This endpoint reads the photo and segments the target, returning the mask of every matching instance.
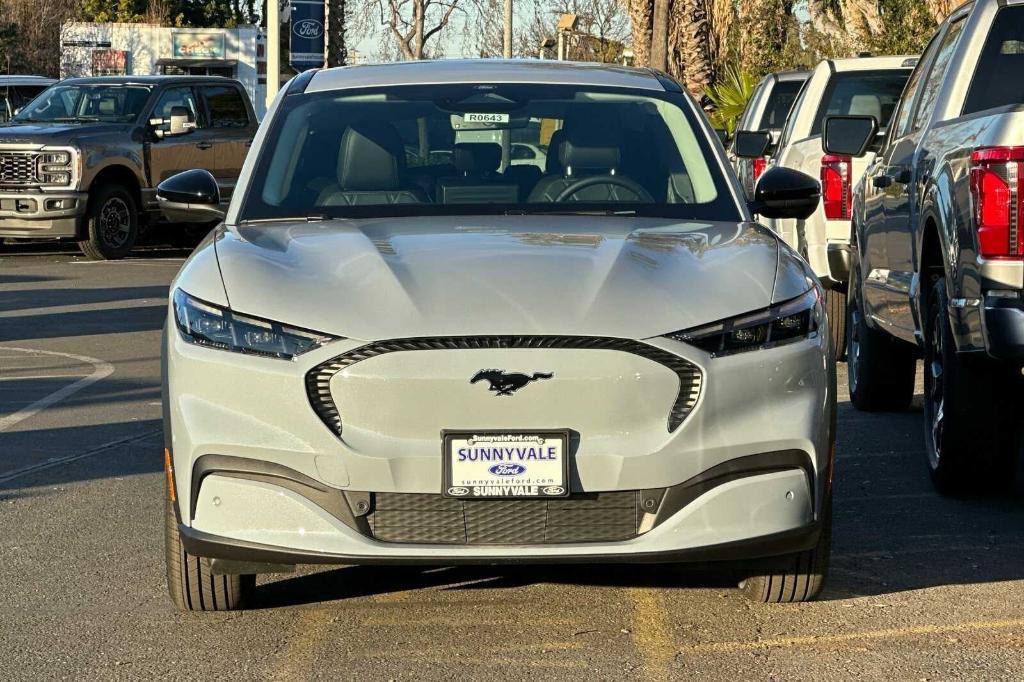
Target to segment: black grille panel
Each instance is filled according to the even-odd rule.
[[[308,398],[314,410],[324,423],[338,436],[342,435],[343,421],[329,389],[332,377],[355,363],[388,353],[433,350],[484,349],[587,349],[620,351],[646,358],[671,369],[680,378],[677,397],[667,417],[667,430],[672,433],[679,426],[696,404],[702,386],[702,374],[699,368],[681,357],[642,342],[626,339],[566,336],[486,336],[482,337],[417,338],[376,342],[356,348],[317,365],[306,374],[305,380]]]
[[[486,500],[464,500],[426,494],[379,493],[375,495],[373,510],[367,517],[372,537],[383,542],[426,544],[544,544],[627,540],[637,535],[641,516],[638,491],[624,491],[581,495],[560,499]]]
[[[32,185],[37,183],[36,162],[37,154],[33,152],[14,152],[6,151],[0,153],[0,184],[9,185]]]

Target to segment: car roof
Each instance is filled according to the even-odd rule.
[[[170,83],[191,83],[208,82],[219,83],[239,83],[234,79],[217,76],[163,75],[134,75],[132,76],[114,76],[69,78],[62,81],[62,83],[87,85],[94,84],[126,84],[159,85]]]
[[[455,83],[506,83],[575,85],[631,88],[660,91],[666,91],[658,75],[652,70],[617,65],[532,59],[512,60],[486,59],[441,59],[339,67],[317,71],[305,89],[305,93],[368,87]]]
[[[51,84],[57,81],[55,79],[37,75],[28,75],[0,74],[0,85],[29,84]]]
[[[861,57],[826,60],[825,64],[831,64],[831,69],[836,72],[866,70],[906,69],[910,70],[915,66],[918,55],[900,55],[896,56]]]
[[[807,80],[810,76],[810,72],[803,70],[792,70],[788,71],[770,73],[768,77],[776,81],[802,81]]]

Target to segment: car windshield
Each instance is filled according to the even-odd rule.
[[[823,118],[834,115],[850,115],[873,116],[882,130],[887,127],[900,96],[911,73],[911,69],[901,69],[870,71],[849,71],[835,74],[829,82],[812,127],[811,135],[820,135]]]
[[[240,220],[476,214],[581,213],[663,216],[673,218],[738,221],[741,215],[719,162],[685,95],[677,93],[531,84],[400,86],[286,96],[274,117],[238,216]]]
[[[61,122],[84,121],[134,122],[141,113],[151,91],[149,87],[140,85],[103,84],[81,85],[53,85],[37,97],[13,118],[12,122]]]

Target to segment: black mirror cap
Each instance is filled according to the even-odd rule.
[[[742,158],[759,158],[765,156],[771,144],[772,138],[770,131],[738,131],[735,135],[733,146],[733,150],[736,156]]]
[[[218,206],[220,202],[219,187],[214,177],[209,171],[202,169],[192,169],[172,176],[159,183],[156,192],[157,200],[182,204],[209,206]]]
[[[826,117],[823,123],[822,148],[825,153],[853,157],[863,156],[869,145],[875,140],[878,133],[878,121],[872,116],[835,115]]]
[[[819,180],[793,169],[776,166],[765,171],[758,180],[751,206],[751,211],[767,218],[778,219],[793,219],[804,220],[811,216],[819,205],[821,194]]]
[[[723,128],[715,128],[714,130],[719,140],[724,146],[728,144],[729,138],[729,134],[727,130]]]

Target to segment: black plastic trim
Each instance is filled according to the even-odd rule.
[[[982,326],[986,351],[994,359],[1012,362],[1024,362],[1024,303],[1019,299],[1002,299],[995,297],[986,297],[982,317]]]
[[[353,349],[319,364],[308,371],[305,378],[307,395],[313,409],[325,425],[337,436],[342,436],[343,422],[330,390],[331,379],[339,372],[358,362],[392,352],[436,350],[497,349],[584,349],[611,350],[629,353],[654,361],[674,371],[680,382],[678,395],[667,417],[667,431],[674,432],[697,404],[704,376],[697,366],[677,355],[642,342],[629,339],[575,336],[467,336],[463,337],[435,337],[399,339],[375,342]]]
[[[320,69],[315,68],[304,71],[291,79],[285,95],[289,96],[304,93],[312,79]]]
[[[813,522],[800,528],[750,539],[695,548],[662,552],[608,553],[592,553],[551,557],[537,557],[523,556],[531,547],[508,547],[508,554],[485,556],[442,557],[411,554],[399,556],[376,556],[344,555],[282,548],[264,544],[220,537],[184,526],[178,526],[181,540],[187,552],[194,556],[252,563],[283,564],[409,565],[427,565],[436,566],[514,564],[529,565],[591,563],[653,563],[710,562],[761,559],[791,554],[813,548],[817,544],[820,531],[820,522]]]

